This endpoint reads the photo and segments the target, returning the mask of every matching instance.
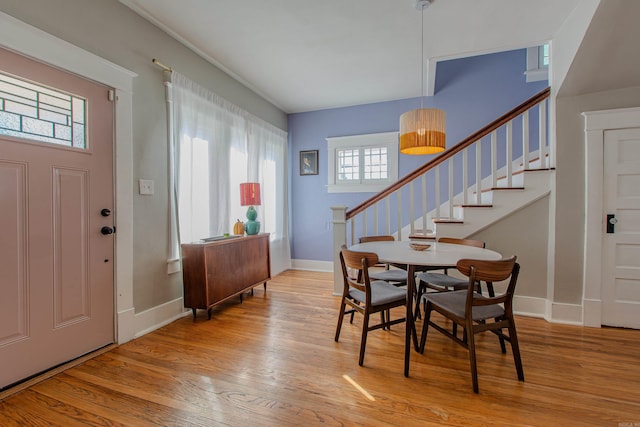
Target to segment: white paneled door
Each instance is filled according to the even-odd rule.
[[[604,156],[604,219],[606,232],[603,239],[602,324],[612,326],[640,328],[640,129],[612,130],[605,131]]]
[[[109,88],[7,51],[0,48],[0,260],[0,389],[57,365],[114,342],[114,244],[113,149],[114,107]]]

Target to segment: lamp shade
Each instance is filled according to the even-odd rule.
[[[250,182],[248,183],[240,183],[240,200],[241,206],[257,206],[261,205],[260,190],[260,183],[255,183]]]
[[[434,154],[444,151],[446,146],[446,114],[443,110],[432,108],[421,108],[403,113],[400,117],[400,152],[404,154],[417,155]]]

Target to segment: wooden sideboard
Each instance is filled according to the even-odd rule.
[[[197,309],[206,309],[210,320],[212,307],[238,294],[242,299],[242,293],[250,290],[262,283],[266,292],[266,282],[271,278],[269,234],[264,233],[252,236],[232,237],[210,242],[198,242],[181,245],[182,249],[182,261],[184,300],[184,307],[192,309],[195,320]]]

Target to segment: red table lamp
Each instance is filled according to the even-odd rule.
[[[254,207],[261,205],[260,190],[260,183],[240,183],[240,196],[241,206],[249,206],[246,215],[248,220],[245,224],[245,231],[247,235],[257,235],[260,231],[260,222],[256,221],[257,216],[257,212]]]

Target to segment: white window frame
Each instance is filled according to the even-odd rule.
[[[538,81],[548,80],[549,76],[549,64],[543,64],[543,58],[544,44],[539,46],[531,47],[527,48],[527,60],[526,83]],[[548,43],[549,57],[550,59],[550,51],[551,47]]]
[[[377,192],[382,190],[398,180],[398,151],[399,147],[398,136],[398,132],[389,132],[385,133],[368,134],[326,138],[328,150],[328,193]],[[387,148],[387,179],[367,182],[363,180],[356,182],[342,183],[337,180],[337,151],[347,149],[360,150],[366,148]]]

